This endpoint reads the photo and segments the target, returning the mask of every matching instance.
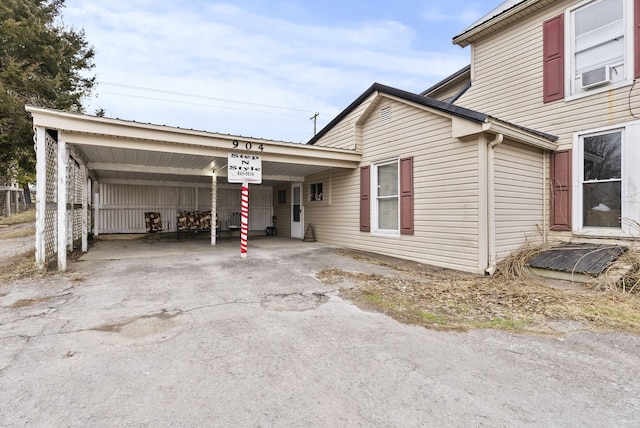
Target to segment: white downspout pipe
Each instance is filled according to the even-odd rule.
[[[504,135],[499,132],[494,140],[488,143],[488,163],[487,174],[488,196],[487,207],[488,213],[487,217],[488,221],[488,267],[485,272],[486,275],[493,275],[497,268],[496,246],[495,231],[495,169],[495,147],[502,143],[504,139]]]

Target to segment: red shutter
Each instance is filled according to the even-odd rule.
[[[414,234],[414,202],[413,179],[413,157],[400,159],[400,226],[401,234]]]
[[[571,150],[563,150],[551,153],[551,189],[552,193],[551,198],[551,230],[564,231],[571,231],[571,171],[572,155]]]
[[[360,167],[360,231],[365,232],[370,232],[370,192],[371,188],[370,183],[370,166]]]
[[[634,68],[635,69],[634,76],[636,78],[640,78],[640,0],[635,0],[634,3],[634,57],[635,61]]]
[[[564,96],[564,16],[562,14],[543,22],[543,99],[544,103],[562,99]]]

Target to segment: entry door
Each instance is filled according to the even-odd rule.
[[[302,194],[302,186],[300,183],[292,184],[292,208],[291,237],[301,239],[303,238],[303,229],[304,221],[303,217]]]

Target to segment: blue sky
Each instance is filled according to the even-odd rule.
[[[420,92],[469,63],[470,51],[453,45],[450,40],[472,23],[499,5],[500,0],[442,0],[352,1],[202,0],[66,0],[62,18],[65,25],[84,30],[88,41],[96,50],[94,73],[99,81],[94,95],[86,101],[88,114],[102,107],[110,117],[238,135],[305,143],[313,136],[312,114],[318,112],[318,131],[373,83],[377,82],[409,91]]]

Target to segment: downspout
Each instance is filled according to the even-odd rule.
[[[494,140],[488,143],[488,157],[487,180],[488,189],[487,214],[488,223],[487,227],[488,243],[488,267],[485,272],[486,275],[493,275],[497,269],[497,265],[495,231],[495,160],[495,147],[502,143],[504,139],[504,135],[499,132]]]

